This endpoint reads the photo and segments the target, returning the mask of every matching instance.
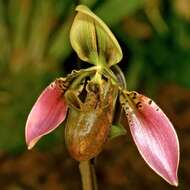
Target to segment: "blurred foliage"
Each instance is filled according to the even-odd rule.
[[[0,107],[0,150],[3,151],[17,152],[25,149],[24,134],[24,127],[27,116],[40,91],[56,77],[65,75],[69,71],[76,67],[79,68],[81,64],[76,58],[75,54],[71,48],[69,41],[69,32],[75,12],[74,11],[75,6],[80,3],[88,5],[97,15],[105,21],[115,34],[121,45],[124,52],[124,58],[119,65],[123,70],[127,80],[128,88],[133,89],[142,89],[149,95],[155,95],[159,86],[165,83],[172,83],[180,85],[188,89],[190,89],[190,1],[186,0],[111,0],[83,0],[79,1],[73,0],[0,0]],[[47,141],[49,147],[55,139],[60,143],[63,130],[57,132],[45,138],[41,144],[46,146]]]

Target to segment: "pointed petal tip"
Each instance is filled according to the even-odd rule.
[[[174,182],[170,185],[172,185],[176,187],[178,186],[178,180]]]
[[[32,146],[28,145],[27,148],[29,150],[30,150],[34,147]]]
[[[30,150],[35,146],[33,144],[29,144],[28,146],[27,144],[27,149]]]
[[[27,146],[27,149],[30,150],[32,149],[41,137],[37,137],[39,138],[36,138],[30,141],[31,142],[26,142]]]
[[[174,176],[171,176],[171,178],[170,181],[167,180],[163,177],[170,184],[176,187],[179,185],[178,176],[177,174],[178,173],[178,166],[179,164],[178,164]],[[179,163],[179,162],[178,162]]]
[[[171,185],[177,187],[178,185],[178,178],[177,174],[174,174],[174,177],[171,173],[170,176],[161,174],[162,173],[157,172],[157,174],[161,177],[167,182]],[[151,168],[154,170],[152,167]]]
[[[174,178],[170,179],[166,179],[166,178],[162,176],[160,176],[164,178],[163,179],[164,179],[171,185],[177,187],[178,185],[178,177],[176,175]]]

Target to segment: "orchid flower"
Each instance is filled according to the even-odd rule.
[[[72,157],[79,161],[84,160],[88,160],[97,156],[101,151],[109,136],[114,128],[112,125],[113,119],[116,114],[115,108],[117,103],[120,102],[121,107],[128,121],[130,130],[134,141],[140,154],[147,164],[159,175],[172,185],[177,186],[178,182],[177,172],[179,161],[179,144],[177,135],[171,122],[164,113],[152,99],[133,91],[128,91],[121,81],[124,80],[121,71],[118,75],[116,64],[122,59],[122,51],[116,39],[106,24],[85,6],[81,5],[75,9],[78,11],[71,28],[70,37],[71,45],[81,59],[94,65],[90,68],[72,72],[64,78],[58,78],[47,87],[45,89],[39,97],[33,107],[28,117],[25,130],[26,141],[29,150],[36,144],[38,140],[55,129],[67,118],[65,129],[65,139],[67,147]]]

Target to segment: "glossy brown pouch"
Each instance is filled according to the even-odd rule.
[[[101,85],[90,82],[87,84],[86,89],[87,94],[84,102],[80,101],[78,97],[72,91],[68,91],[67,95],[68,99],[73,101],[69,101],[70,107],[66,125],[65,132],[65,138],[67,147],[70,153],[73,158],[79,161],[84,160],[88,160],[94,157],[102,150],[104,143],[105,143],[109,133],[112,121],[115,101],[117,96],[117,87],[113,86],[110,81],[102,81]]]

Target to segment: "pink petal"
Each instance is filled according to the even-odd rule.
[[[178,180],[177,173],[179,161],[179,144],[177,135],[174,129],[172,124],[162,110],[150,99],[146,97],[135,92],[131,92],[127,94],[128,106],[125,110],[128,120],[130,128],[133,138],[140,153],[146,162],[155,172],[166,180],[169,184],[176,186],[178,185]]]
[[[61,87],[60,83],[61,79],[57,79],[57,80],[49,85],[42,93],[37,100],[32,109],[27,119],[25,131],[25,135],[27,146],[28,144],[28,149],[31,149],[37,142],[41,137],[49,133],[59,126],[60,123],[64,121],[65,117],[66,117],[67,109],[68,108],[65,100],[63,96],[64,92]]]

